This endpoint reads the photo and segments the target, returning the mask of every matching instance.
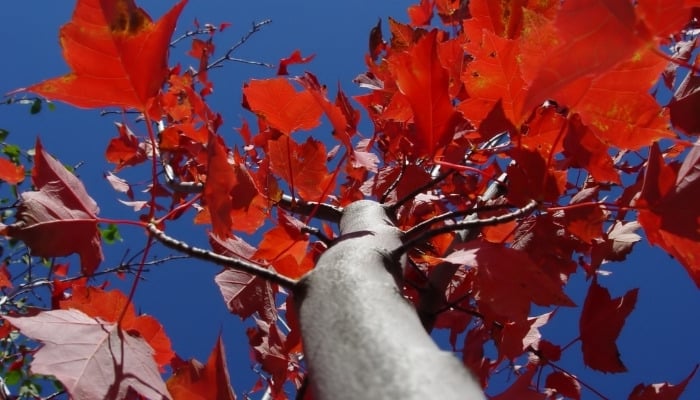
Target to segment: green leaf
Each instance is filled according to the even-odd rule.
[[[9,385],[14,385],[18,383],[19,383],[22,378],[23,373],[20,369],[17,369],[10,371],[5,375],[4,379],[6,384]]]
[[[102,238],[105,242],[109,244],[113,244],[117,241],[123,241],[119,233],[117,226],[114,224],[110,224],[105,228],[100,228],[100,233]]]
[[[2,152],[9,157],[15,163],[19,163],[20,161],[21,151],[20,146],[7,144],[3,146]]]
[[[4,129],[0,128],[0,141],[5,141],[5,140],[9,134],[9,131],[8,131]]]
[[[24,396],[30,398],[36,398],[40,396],[41,392],[41,387],[36,383],[32,381],[25,381],[20,388],[19,393],[20,397]]]
[[[39,99],[35,99],[32,104],[30,110],[30,114],[34,115],[40,112],[42,107],[42,101]]]

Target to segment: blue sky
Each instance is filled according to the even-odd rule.
[[[299,49],[303,55],[317,54],[312,63],[291,68],[292,74],[309,70],[333,90],[339,82],[348,95],[360,93],[350,81],[363,71],[368,34],[379,18],[393,17],[401,21],[407,21],[405,10],[410,2],[398,0],[337,2],[314,0],[301,2],[269,1],[191,0],[180,19],[176,35],[190,29],[195,17],[202,23],[233,23],[216,41],[219,54],[248,30],[252,22],[270,18],[273,22],[256,35],[236,53],[237,57],[273,63]],[[700,347],[696,340],[700,319],[697,309],[700,304],[700,295],[682,267],[660,250],[640,244],[627,262],[607,265],[613,275],[599,279],[615,297],[634,287],[641,287],[637,307],[630,317],[618,342],[623,360],[630,372],[622,375],[604,375],[583,368],[578,348],[570,349],[562,365],[611,398],[625,398],[635,384],[666,381],[677,382],[684,378],[700,359]],[[244,326],[237,317],[228,313],[213,280],[217,267],[194,262],[177,261],[153,269],[138,289],[136,307],[158,318],[164,325],[177,353],[185,358],[206,359],[220,331],[224,337],[233,385],[240,396],[254,383]],[[101,209],[101,216],[111,218],[134,218],[135,214],[117,201],[118,196],[102,176],[111,168],[104,160],[104,149],[116,132],[113,123],[121,120],[117,115],[100,117],[98,111],[76,109],[58,102],[56,110],[30,117],[27,106],[0,106],[0,128],[10,131],[9,142],[32,148],[36,136],[40,135],[46,149],[68,165],[83,164],[77,171]],[[64,1],[17,1],[4,4],[0,20],[0,35],[3,39],[3,55],[0,61],[0,94],[67,72],[58,43],[58,28],[70,19],[74,2]],[[271,77],[275,71],[248,65],[229,63],[209,75],[216,86],[209,105],[224,116],[224,125],[220,131],[230,145],[236,142],[234,127],[239,127],[243,117],[252,120],[251,115],[240,107],[242,83],[248,79]],[[552,326],[544,329],[557,343],[564,344],[576,336],[579,310],[559,310]],[[106,247],[106,266],[115,266],[129,247],[133,252],[141,248],[145,238],[142,231],[121,227],[124,243]],[[202,246],[207,245],[200,229],[194,236],[186,218],[173,234]],[[174,1],[146,0],[139,2],[155,19],[171,7]],[[569,294],[578,305],[582,304],[587,284],[580,273],[573,277]],[[700,398],[700,378],[696,377],[687,390],[684,399]],[[184,43],[171,51],[174,59],[192,62],[184,56],[189,47]],[[326,140],[329,130],[323,127],[310,134]],[[143,179],[137,171],[126,171],[121,177]],[[115,285],[126,289],[132,283],[128,280]],[[159,247],[156,254],[163,256],[171,253]],[[369,133],[366,116],[361,130]],[[584,398],[591,398],[591,392],[584,392]]]

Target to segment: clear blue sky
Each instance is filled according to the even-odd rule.
[[[350,81],[364,70],[368,34],[379,18],[393,17],[401,21],[407,21],[405,9],[411,2],[392,0],[339,2],[312,0],[300,2],[274,1],[191,0],[180,19],[176,35],[191,27],[195,17],[202,23],[231,22],[232,26],[216,39],[219,54],[248,30],[252,22],[270,18],[274,22],[257,34],[237,53],[238,57],[274,63],[299,48],[303,55],[317,54],[312,64],[292,67],[292,74],[310,70],[333,91],[338,81],[349,95],[360,93]],[[583,368],[578,348],[570,349],[562,365],[611,398],[625,398],[635,384],[665,381],[678,382],[700,361],[700,347],[696,340],[700,322],[700,294],[681,267],[660,250],[641,245],[627,262],[605,266],[614,274],[600,280],[617,297],[633,287],[640,287],[639,301],[618,342],[624,363],[631,372],[621,375],[603,375]],[[206,360],[219,332],[223,332],[234,389],[240,395],[250,388],[254,381],[244,328],[238,318],[228,313],[213,280],[218,267],[192,262],[175,262],[153,269],[139,288],[135,305],[144,312],[154,315],[163,323],[177,353],[184,358]],[[134,218],[135,214],[115,200],[119,198],[102,176],[110,168],[103,156],[108,140],[117,134],[112,123],[120,120],[116,115],[101,117],[97,111],[76,109],[58,102],[56,111],[30,116],[26,106],[0,106],[0,128],[10,130],[9,142],[32,147],[36,136],[40,135],[46,149],[66,164],[84,163],[78,172],[101,209],[101,216],[112,218]],[[70,19],[74,2],[58,1],[15,1],[4,4],[0,16],[0,36],[3,41],[3,55],[0,61],[0,94],[68,71],[61,57],[57,36],[59,27]],[[230,144],[235,142],[235,127],[240,126],[241,118],[253,119],[240,107],[242,82],[252,77],[273,77],[275,70],[230,63],[210,74],[216,88],[209,105],[224,116],[224,125],[220,132]],[[578,310],[560,310],[551,327],[545,328],[545,335],[552,334],[552,340],[562,345],[577,336]],[[117,265],[126,249],[139,250],[144,242],[143,232],[122,227],[125,243],[107,247],[105,267]],[[144,0],[139,3],[156,19],[170,8],[174,1]],[[570,295],[575,302],[582,305],[587,285],[579,272],[572,280]],[[192,235],[186,222],[174,235],[206,246],[204,235]],[[686,390],[686,399],[700,398],[700,376]],[[191,61],[182,55],[189,49],[184,43],[173,50],[174,59]],[[311,134],[327,139],[328,129],[322,128]],[[136,179],[139,175],[127,171],[120,176]],[[367,118],[363,116],[363,131],[368,132]],[[163,256],[171,253],[161,248],[156,253]],[[116,285],[125,289],[131,282],[127,281]],[[591,398],[591,393],[584,391],[584,398]]]

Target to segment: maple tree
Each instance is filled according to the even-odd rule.
[[[219,131],[226,122],[206,101],[215,86],[207,72],[228,58],[214,58],[216,33],[226,26],[206,26],[189,36],[196,69],[168,65],[171,37],[186,0],[179,1],[156,22],[132,0],[78,0],[72,20],[61,28],[60,39],[69,74],[14,91],[14,97],[28,92],[83,108],[117,107],[125,113],[114,137],[106,143],[105,157],[115,168],[107,178],[134,209],[133,219],[106,219],[79,179],[36,141],[28,185],[20,158],[0,159],[0,178],[20,192],[13,215],[4,215],[0,232],[25,246],[49,264],[50,310],[20,303],[16,295],[39,284],[31,276],[18,293],[5,263],[0,270],[4,340],[12,344],[19,332],[36,343],[19,346],[10,371],[30,367],[33,374],[52,375],[72,398],[236,398],[228,377],[223,342],[219,340],[206,364],[176,356],[163,326],[153,317],[138,314],[132,300],[149,254],[157,242],[185,255],[224,267],[215,280],[231,313],[255,321],[247,332],[253,357],[265,374],[264,386],[273,398],[286,398],[292,389],[302,398],[482,398],[484,389],[495,399],[583,398],[585,390],[604,396],[556,364],[564,351],[576,351],[543,336],[539,328],[556,322],[559,307],[580,307],[579,332],[582,366],[607,374],[627,371],[616,342],[637,302],[637,288],[614,298],[598,277],[603,263],[623,261],[643,237],[678,260],[696,286],[700,286],[700,211],[692,201],[700,196],[698,134],[697,24],[699,1],[603,0],[423,1],[408,8],[408,24],[389,18],[387,38],[380,23],[371,30],[365,71],[355,81],[366,93],[350,99],[339,87],[334,98],[311,72],[289,78],[290,70],[313,59],[297,51],[280,61],[276,77],[250,81],[242,88],[243,106],[255,117],[238,128],[243,145],[233,148]],[[118,275],[123,269],[102,271],[105,224],[139,226],[147,236],[130,294],[93,284],[95,274]],[[629,399],[677,399],[696,372],[697,364],[680,383],[641,384],[629,390]],[[209,250],[170,237],[168,226],[185,219],[208,227]],[[583,299],[573,299],[564,291],[570,276],[580,270],[588,276],[589,288]],[[140,170],[149,182],[144,198],[135,196],[131,183],[115,175],[128,168]],[[488,384],[504,365],[518,376],[496,395]],[[447,328],[455,356],[438,348],[428,333]],[[324,119],[332,129],[332,139],[302,138],[300,132],[318,129]],[[77,254],[81,271],[71,271],[63,257]],[[360,132],[361,107],[369,119],[371,132]],[[658,103],[664,90],[671,99]]]

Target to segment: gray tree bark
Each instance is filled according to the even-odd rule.
[[[340,237],[320,258],[314,270],[301,281],[296,292],[305,355],[310,373],[310,385],[317,400],[341,399],[483,399],[484,395],[479,385],[458,359],[450,353],[440,350],[424,329],[413,306],[403,298],[398,284],[406,259],[391,260],[390,252],[401,245],[401,232],[381,205],[372,201],[362,200],[345,207],[340,224]]]

